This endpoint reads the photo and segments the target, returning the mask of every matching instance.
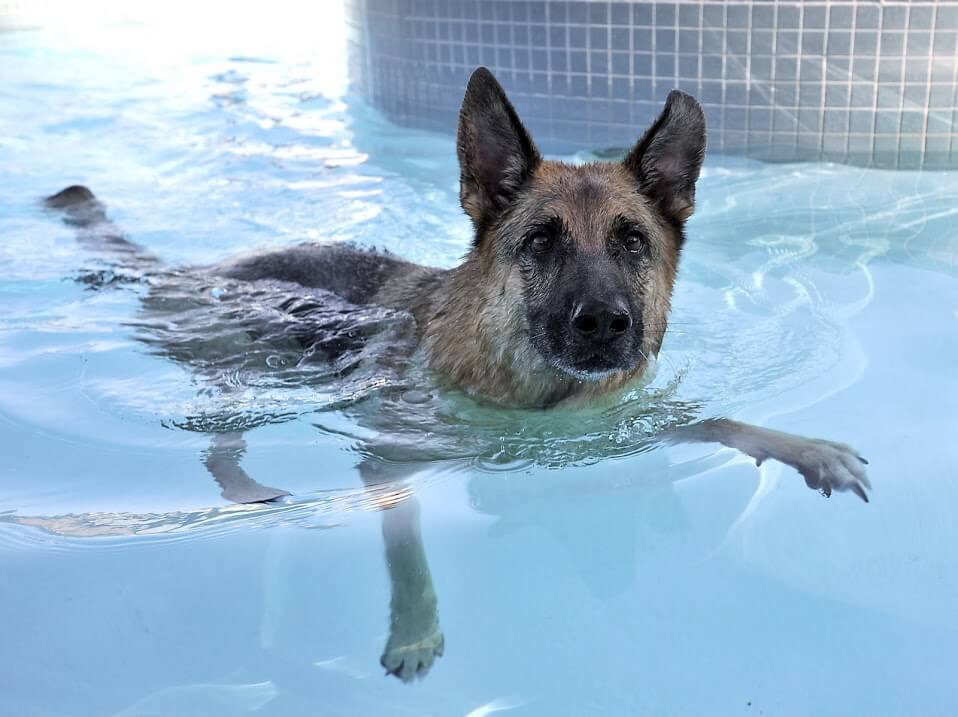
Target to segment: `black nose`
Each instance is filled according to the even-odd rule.
[[[612,305],[603,301],[588,300],[576,303],[571,314],[571,323],[574,330],[581,337],[598,342],[614,341],[626,333],[633,323],[630,314],[623,304]]]

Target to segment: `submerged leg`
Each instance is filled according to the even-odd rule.
[[[246,450],[246,443],[241,432],[213,434],[210,446],[204,455],[203,462],[207,469],[222,489],[222,497],[236,503],[247,503],[264,502],[291,495],[287,491],[262,485],[250,477],[241,467],[240,462]]]
[[[867,503],[869,499],[864,489],[872,488],[864,467],[868,462],[848,445],[819,439],[814,439],[750,425],[727,419],[711,419],[667,430],[660,438],[671,443],[693,443],[714,442],[740,451],[755,459],[757,466],[770,457],[794,468],[804,477],[807,486],[830,496],[833,490],[841,491],[850,490]]]
[[[444,637],[439,625],[437,600],[421,536],[419,504],[407,484],[398,483],[408,475],[394,466],[366,460],[358,466],[366,487],[377,492],[376,499],[382,506],[382,528],[391,589],[390,614],[390,634],[380,661],[387,672],[407,682],[427,674],[435,659],[444,653]],[[382,492],[386,485],[395,486],[396,491]]]

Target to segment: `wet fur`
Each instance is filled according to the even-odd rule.
[[[704,118],[697,102],[684,93],[672,92],[661,115],[622,163],[596,163],[578,166],[543,160],[498,83],[486,69],[480,68],[471,77],[463,102],[457,144],[461,170],[461,203],[475,226],[474,240],[462,264],[449,270],[420,266],[388,254],[342,245],[310,244],[237,258],[208,269],[211,274],[246,282],[272,280],[331,291],[350,303],[376,305],[407,311],[414,316],[418,342],[427,364],[439,380],[487,402],[512,407],[548,407],[563,403],[588,402],[628,384],[642,375],[662,344],[683,235],[683,223],[690,213],[705,144]],[[581,347],[568,326],[573,302],[580,296],[612,296],[630,311],[631,330],[613,346]],[[48,206],[66,210],[69,220],[81,228],[106,225],[104,209],[87,188],[73,186],[48,199]],[[548,267],[530,254],[528,233],[545,224],[555,232],[555,260]],[[616,233],[623,222],[643,235],[641,253],[623,251]],[[582,352],[593,354],[595,366],[580,368]],[[135,246],[117,236],[116,252]]]
[[[463,102],[457,144],[461,170],[461,203],[475,226],[474,241],[463,263],[451,270],[422,267],[390,256],[341,246],[307,245],[245,258],[214,268],[222,275],[241,280],[277,279],[330,290],[355,303],[370,303],[412,312],[427,365],[443,381],[483,400],[503,406],[538,407],[589,401],[625,386],[642,375],[663,341],[681,246],[684,242],[683,225],[693,209],[694,189],[705,148],[704,118],[697,102],[685,94],[673,91],[662,114],[622,163],[596,163],[578,166],[543,160],[497,81],[482,67],[472,76]],[[567,326],[576,296],[611,292],[629,309],[633,328],[617,347],[597,347],[595,354],[609,353],[608,367],[577,370],[574,343]],[[542,225],[552,226],[563,257],[547,270],[537,266],[526,247],[529,232]],[[641,254],[623,251],[616,233],[623,222],[643,236]]]

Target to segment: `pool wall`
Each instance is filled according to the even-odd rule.
[[[398,124],[453,132],[466,78],[477,65],[486,65],[498,76],[536,140],[549,152],[628,146],[657,113],[670,89],[678,88],[697,96],[707,115],[710,150],[776,161],[826,160],[895,168],[958,168],[958,140],[954,130],[958,116],[958,2],[877,2],[832,0],[828,2],[570,2],[562,0],[346,0],[350,77],[353,89]]]

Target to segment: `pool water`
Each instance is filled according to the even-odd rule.
[[[90,37],[41,31],[0,34],[0,569],[1,574],[0,715],[479,715],[636,714],[663,715],[952,715],[958,708],[958,486],[958,173],[887,172],[832,165],[774,165],[710,156],[703,171],[665,343],[651,380],[613,405],[572,415],[488,409],[452,392],[406,391],[401,379],[357,370],[340,379],[292,354],[253,348],[200,356],[193,344],[244,316],[224,305],[229,285],[180,285],[191,320],[148,310],[157,287],[89,252],[38,199],[71,183],[87,183],[105,203],[114,222],[168,266],[207,265],[256,248],[285,247],[304,240],[354,241],[428,264],[452,267],[467,249],[471,231],[459,207],[454,138],[396,128],[344,91],[343,69],[325,52],[276,43],[255,52],[228,37],[209,43],[124,25]],[[788,468],[711,446],[640,449],[637,437],[688,416],[722,416],[851,444],[870,460],[871,504],[844,492],[825,500]],[[378,662],[389,633],[389,589],[379,508],[400,510],[414,492],[446,649],[426,675],[409,685],[385,674]],[[244,430],[246,474],[293,495],[272,505],[231,506],[209,474],[211,433]],[[366,492],[355,469],[374,440],[419,449],[405,482]],[[188,49],[164,53],[164,40],[181,39]],[[268,295],[256,309],[272,316]]]

